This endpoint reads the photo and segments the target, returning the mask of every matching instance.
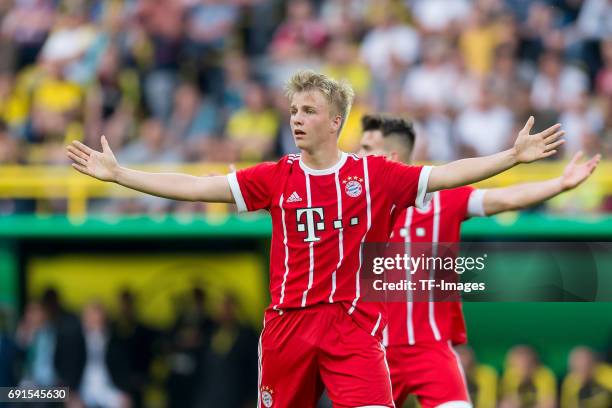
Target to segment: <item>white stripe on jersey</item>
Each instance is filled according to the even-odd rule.
[[[283,233],[283,242],[285,250],[285,262],[284,260],[285,267],[285,271],[281,288],[281,294],[279,303],[272,308],[278,311],[277,307],[282,304],[284,300],[285,288],[287,278],[289,271],[288,261],[289,253],[287,242],[287,229],[285,221],[285,210],[283,207],[284,194],[281,194],[279,201],[279,206],[281,210],[282,217]],[[279,313],[282,314],[282,310],[280,310]]]
[[[264,321],[264,325],[261,333],[259,338],[258,347],[258,403],[257,408],[261,408],[261,389],[263,374],[263,366],[262,362],[263,356],[262,339],[264,334],[265,328],[265,318]]]
[[[379,312],[378,317],[378,318],[374,327],[372,331],[371,330],[371,335],[374,336],[375,336],[376,332],[378,329],[382,319],[382,313]]]
[[[387,326],[383,329],[382,333],[383,341],[382,341],[384,346],[387,347],[389,344],[389,337],[388,339],[389,334],[388,331],[389,327],[387,323]]]
[[[460,357],[454,348],[451,341],[449,339],[447,343],[449,348],[453,354],[455,358],[457,365],[462,377],[462,381],[465,388],[467,394],[469,399],[469,393],[468,386],[464,369],[461,363]],[[465,402],[464,405],[459,404],[463,401],[456,401],[460,403],[453,406],[457,407],[472,408],[471,400],[469,403]],[[447,406],[451,407],[454,405],[449,405]]]
[[[436,259],[438,252],[438,247],[440,223],[440,212],[441,210],[440,195],[439,191],[434,193],[433,202],[433,215],[432,252],[432,256]],[[433,297],[434,291],[432,290],[429,294],[429,300],[428,304],[429,308],[429,321],[434,337],[438,341],[442,339],[435,319],[435,303]],[[435,268],[431,268],[429,279],[434,281],[435,277]]]
[[[471,403],[464,401],[450,401],[439,405],[435,408],[473,408],[473,406]]]
[[[338,229],[339,249],[339,259],[335,270],[332,275],[332,287],[331,292],[329,298],[329,302],[332,303],[333,299],[336,289],[336,275],[338,270],[342,263],[343,259],[343,228]],[[342,221],[342,197],[340,184],[339,177],[339,169],[335,173],[335,178],[338,208],[338,220]]]
[[[309,269],[309,280],[307,289],[303,293],[302,303],[301,306],[304,307],[306,306],[308,291],[312,288],[313,284],[314,272],[314,242],[309,242],[309,262],[310,260]],[[310,183],[310,176],[308,172],[304,172],[305,176],[306,183],[307,199],[307,204],[308,208],[312,208],[312,201]]]
[[[245,212],[248,210],[241,191],[237,178],[236,172],[232,172],[227,175],[227,178],[233,198],[237,207],[238,212]]]
[[[369,181],[369,177],[367,161],[367,156],[363,158],[364,181],[366,193],[367,219],[367,227],[360,244],[363,244],[366,238],[368,232],[371,227],[371,202]],[[359,266],[356,275],[356,296],[348,313],[350,315],[354,312],[357,302],[360,297],[360,283],[359,278],[362,265],[362,251],[360,246],[359,251]]]
[[[413,319],[413,295],[411,290],[407,290],[407,322],[406,320],[407,327],[408,341],[409,345],[414,345],[415,341]],[[406,213],[406,217],[404,227],[405,231],[406,231],[404,239],[405,246],[405,250],[408,256],[411,256],[411,251],[410,247],[411,239],[411,229],[412,219],[414,207],[408,207]],[[406,269],[406,277],[409,282],[411,282],[412,276],[410,268]]]
[[[386,356],[386,348],[385,346],[381,344],[381,350],[383,351],[385,366],[387,370],[388,375],[389,385],[392,385],[392,381],[391,377],[390,368],[388,364],[388,360]],[[393,402],[392,408],[396,408],[395,402],[393,401],[393,397],[391,394],[391,398],[392,404]]]

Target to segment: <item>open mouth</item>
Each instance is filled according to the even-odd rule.
[[[307,134],[302,130],[298,129],[297,129],[295,130],[294,131],[294,135],[297,136],[302,136]]]

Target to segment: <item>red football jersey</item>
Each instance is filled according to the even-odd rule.
[[[387,322],[385,304],[370,302],[360,302],[360,273],[362,264],[361,245],[364,241],[381,242],[387,241],[390,222],[390,211],[393,206],[403,208],[415,205],[422,207],[431,167],[408,166],[375,156],[363,158],[343,152],[340,160],[334,167],[324,170],[309,169],[300,159],[300,155],[288,155],[276,163],[265,163],[227,175],[239,211],[269,210],[272,218],[272,234],[270,268],[270,282],[271,304],[266,312],[266,321],[290,308],[302,308],[321,303],[340,302],[357,323],[369,333],[379,337]]]
[[[448,301],[432,302],[410,301],[410,293],[408,293],[408,302],[389,302],[387,306],[389,315],[389,323],[383,334],[383,341],[385,345],[412,345],[418,342],[440,340],[451,341],[455,344],[461,344],[467,342],[467,337],[461,302]],[[404,209],[393,215],[394,222],[390,242],[421,243],[456,243],[460,241],[460,233],[461,223],[468,218],[468,203],[473,192],[478,191],[471,187],[462,187],[433,193],[432,198],[424,210],[412,207]]]

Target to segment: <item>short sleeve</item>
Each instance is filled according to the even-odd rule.
[[[479,210],[474,206],[473,198],[478,196],[476,192],[480,191],[471,186],[461,186],[463,187],[454,188],[440,191],[443,202],[443,211],[454,214],[456,214],[457,218],[462,221],[477,215],[471,211]]]
[[[269,209],[270,207],[272,192],[272,186],[276,177],[277,163],[263,163],[252,167],[228,174],[227,176],[231,191],[237,206],[239,212],[250,211],[254,211],[262,209]]]
[[[392,203],[400,208],[406,208],[412,206],[419,208],[425,208],[431,198],[431,194],[427,194],[427,188],[429,176],[432,166],[409,166],[395,161],[384,160],[383,178],[385,187],[389,192]]]
[[[473,217],[482,217],[486,216],[484,205],[484,196],[487,190],[479,189],[472,189],[471,193],[468,200],[467,207],[466,218]]]

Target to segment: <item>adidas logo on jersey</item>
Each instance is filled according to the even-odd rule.
[[[289,197],[287,200],[287,203],[300,202],[302,201],[302,198],[294,191]]]

